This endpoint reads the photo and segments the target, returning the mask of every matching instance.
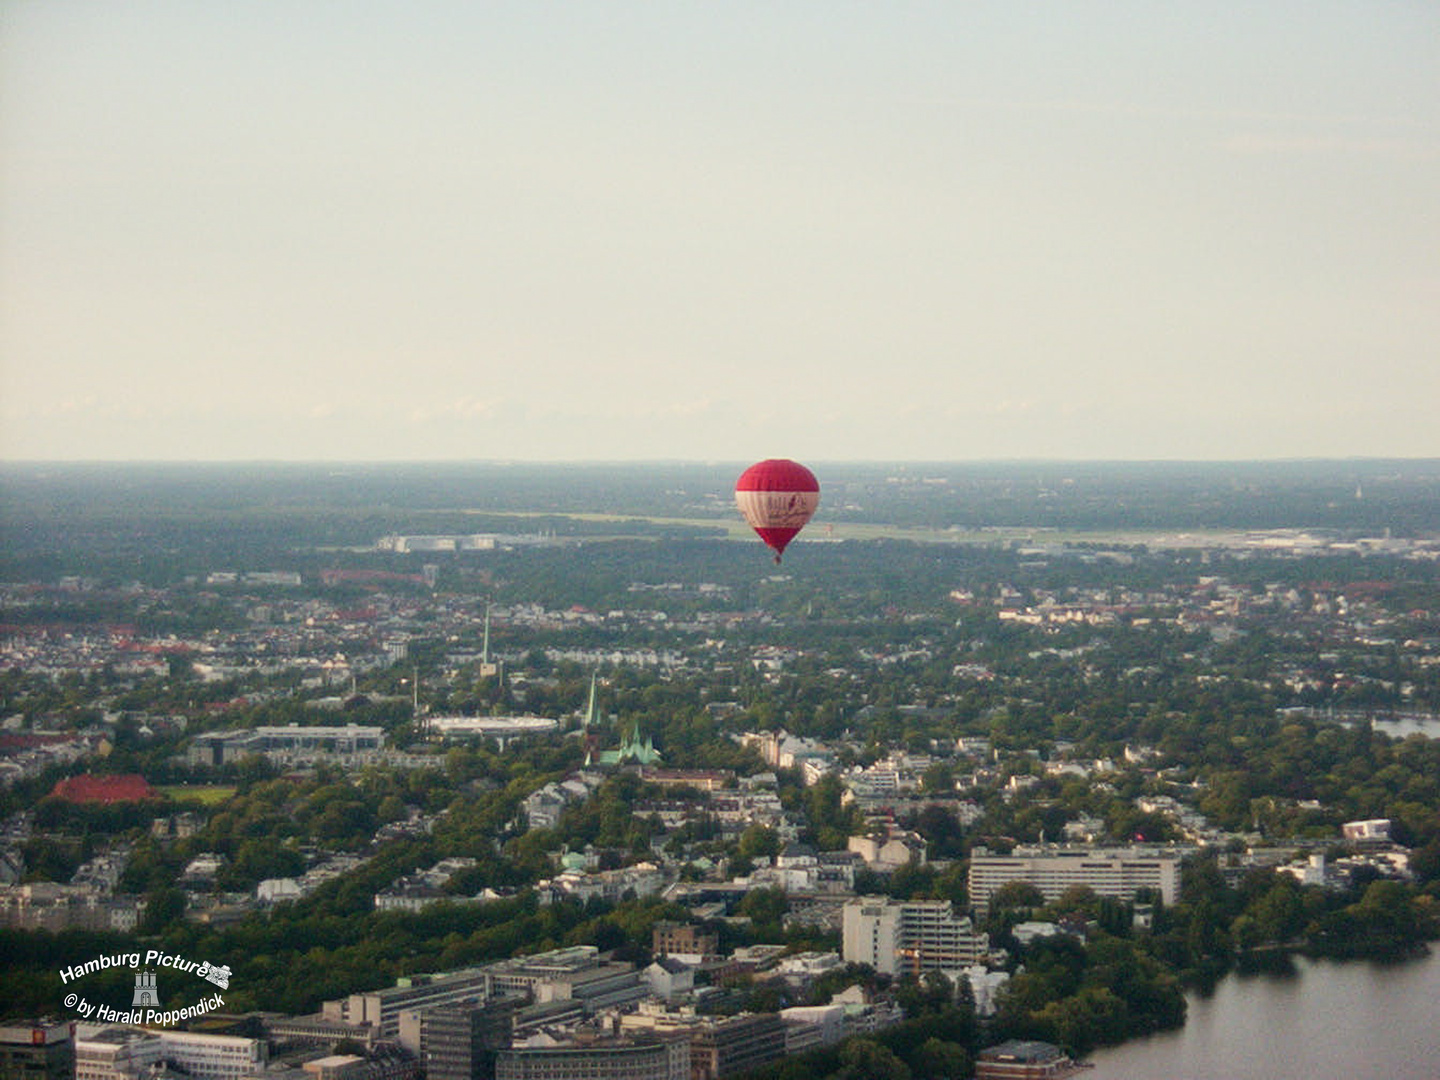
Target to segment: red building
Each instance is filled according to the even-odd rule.
[[[56,784],[49,795],[71,802],[88,802],[113,803],[141,801],[160,798],[159,794],[138,774],[107,776],[86,775],[67,778]]]

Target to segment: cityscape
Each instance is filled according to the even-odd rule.
[[[917,530],[952,485],[907,482],[887,537],[824,529],[775,566],[754,541],[720,530],[724,469],[714,491],[672,489],[673,514],[636,503],[547,516],[541,530],[454,533],[374,528],[368,503],[312,538],[310,518],[237,503],[242,521],[173,493],[138,517],[91,497],[70,523],[12,471],[0,610],[4,810],[0,857],[6,1059],[89,1080],[136,1080],[169,1072],[202,1080],[483,1080],[520,1077],[1063,1076],[1098,1048],[1185,1026],[1187,994],[1247,966],[1287,956],[1400,959],[1440,934],[1440,532],[1395,527],[1423,505],[1423,469],[1408,500],[1351,497],[1348,526],[1136,530],[1122,510],[1109,529]],[[1195,492],[1166,480],[1148,496],[1182,522]],[[861,500],[867,471],[831,467],[838,488]],[[1009,501],[1027,482],[1018,470],[991,489]],[[161,560],[135,560],[150,535],[166,547]],[[1212,512],[1243,520],[1247,494]]]
[[[0,1080],[1437,1080],[1440,1076],[1440,194],[1440,3],[1263,3],[475,3],[458,0],[268,3],[43,0],[0,12]]]

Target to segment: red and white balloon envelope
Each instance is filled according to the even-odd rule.
[[[775,552],[774,561],[778,564],[786,546],[811,518],[819,503],[819,485],[813,473],[806,467],[788,459],[766,459],[746,469],[737,480],[735,491],[736,502],[744,518],[764,542]]]

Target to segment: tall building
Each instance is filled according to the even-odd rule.
[[[420,1015],[421,1039],[421,1057],[425,1063],[428,1080],[495,1080],[497,1053],[510,1047],[517,1001],[503,999],[483,1005],[446,1005],[423,1010]]]
[[[0,1026],[0,1080],[73,1080],[75,1073],[75,1051],[71,1024],[40,1021],[10,1021]]]
[[[848,962],[867,964],[879,973],[890,975],[918,974],[925,971],[963,968],[974,964],[989,952],[988,934],[976,932],[970,919],[956,914],[951,903],[943,900],[900,901],[884,897],[865,897],[848,902],[842,911],[842,956]]]
[[[1179,896],[1181,852],[1168,849],[1123,848],[1113,849],[1019,847],[1009,856],[991,855],[978,848],[972,855],[968,883],[971,904],[983,914],[996,890],[1012,882],[1026,882],[1036,886],[1047,901],[1056,899],[1072,886],[1086,886],[1100,896],[1132,901],[1138,889],[1156,890],[1166,905],[1173,904]]]

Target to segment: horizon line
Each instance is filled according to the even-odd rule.
[[[765,459],[761,457],[702,457],[532,458],[503,457],[365,458],[318,458],[239,457],[233,458],[0,458],[0,467],[115,466],[305,466],[322,467],[433,466],[437,465],[500,466],[546,465],[551,466],[659,465],[727,466]],[[1365,454],[1234,457],[1016,457],[968,458],[913,457],[879,458],[807,457],[806,461],[835,465],[904,466],[908,465],[947,466],[1057,464],[1094,465],[1140,465],[1159,464],[1194,465],[1342,463],[1440,463],[1440,456],[1370,455]]]

